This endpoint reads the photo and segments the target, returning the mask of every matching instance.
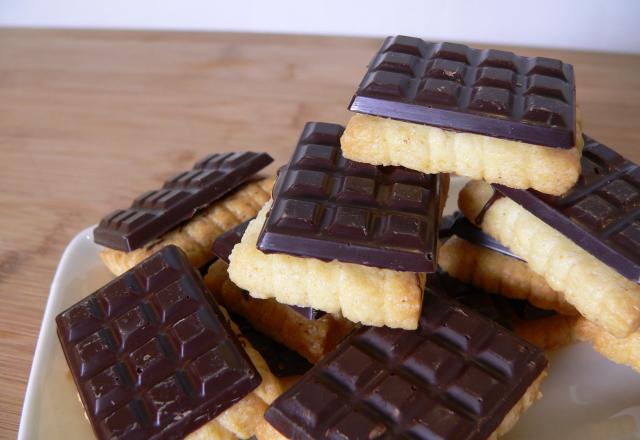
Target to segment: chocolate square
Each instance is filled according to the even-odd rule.
[[[474,49],[463,45],[447,43],[432,43],[406,36],[387,37],[370,65],[350,104],[351,111],[444,128],[450,130],[473,133],[557,148],[572,148],[575,144],[575,85],[573,67],[559,60],[537,57],[522,57],[510,52]]]
[[[548,364],[542,351],[450,297],[444,285],[437,282],[429,285],[425,293],[425,302],[418,330],[410,331],[380,327],[360,327],[333,352],[323,359],[297,383],[274,402],[264,415],[267,421],[288,438],[306,439],[337,438],[342,434],[353,438],[447,438],[454,433],[468,439],[485,439],[492,433]]]
[[[280,171],[273,192],[273,205],[258,239],[258,248],[265,253],[279,252],[302,257],[312,257],[327,261],[335,259],[344,262],[402,271],[431,272],[435,270],[437,235],[439,220],[439,206],[443,189],[439,175],[430,175],[400,167],[375,166],[348,160],[343,157],[340,148],[340,137],[345,129],[340,125],[322,123],[307,123],[289,164]]]
[[[104,217],[94,231],[94,242],[120,251],[132,251],[159,237],[184,221],[193,217],[196,213],[227,194],[247,181],[258,172],[274,160],[266,153],[238,152],[210,155],[197,162],[191,170],[180,173],[166,181],[161,189],[145,192],[134,200],[130,208],[117,210]]]
[[[92,294],[58,315],[56,319],[58,336],[87,414],[97,437],[101,439],[156,438],[181,438],[208,422],[248,394],[260,384],[261,378],[231,329],[227,320],[216,304],[209,301],[202,279],[190,265],[182,251],[173,245],[164,248]]]
[[[442,218],[442,225],[439,232],[440,239],[446,239],[454,235],[459,237],[475,245],[489,249],[518,260],[525,261],[515,254],[508,248],[489,235],[483,232],[480,228],[469,221],[460,211]]]

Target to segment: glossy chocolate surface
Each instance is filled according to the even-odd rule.
[[[272,404],[265,414],[267,421],[288,438],[305,439],[332,439],[336,438],[391,439],[401,438],[424,439],[449,438],[486,439],[497,428],[504,417],[548,364],[542,351],[448,296],[442,285],[435,283],[426,290],[422,317],[417,332],[381,327],[362,327],[357,330]]]
[[[401,167],[383,167],[347,160],[341,155],[340,138],[344,129],[341,125],[311,122],[306,125],[290,162],[279,174],[273,190],[273,205],[258,239],[258,248],[265,253],[279,252],[301,257],[312,257],[327,261],[331,260],[402,271],[421,272],[433,272],[436,268],[437,233],[439,224],[439,205],[442,190],[441,176],[425,174]]]
[[[248,225],[251,220],[249,220],[222,234],[214,241],[212,250],[215,255],[227,263],[229,263],[229,257],[235,245],[240,242]],[[306,307],[287,305],[289,307],[297,313],[310,320],[315,320],[320,318],[327,313],[310,307]]]
[[[85,409],[97,437],[101,439],[182,438],[214,418],[256,388],[262,380],[217,305],[209,300],[202,279],[190,265],[182,251],[174,246],[168,246],[57,316],[56,320],[59,339]]]
[[[167,180],[161,189],[145,192],[135,199],[130,208],[117,210],[104,217],[94,231],[94,241],[104,246],[121,251],[130,251],[140,247],[157,238],[195,215],[201,210],[243,184],[273,160],[267,153],[237,152],[210,155],[197,162],[192,170],[183,172]]]
[[[461,44],[445,43],[432,43],[406,36],[387,37],[369,67],[350,104],[351,111],[433,126],[456,131],[467,132],[552,147],[571,148],[575,145],[575,87],[573,67],[559,60],[539,57],[522,57],[511,52],[473,49]]]
[[[640,284],[640,166],[626,159],[610,148],[585,135],[585,145],[582,158],[582,171],[578,182],[574,187],[562,196],[551,196],[531,190],[519,190],[493,184],[494,189],[510,198],[543,221],[566,236],[579,246],[632,281]]]

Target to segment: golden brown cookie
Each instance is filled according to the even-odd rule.
[[[574,332],[578,340],[590,343],[594,349],[613,362],[629,366],[640,373],[640,331],[637,331],[624,338],[616,338],[588,320],[581,318],[576,323]]]
[[[583,143],[579,122],[576,131],[576,146],[569,149],[553,148],[475,134],[451,131],[431,126],[360,114],[355,114],[348,123],[341,139],[341,144],[344,156],[349,159],[376,165],[398,165],[428,173],[450,172],[476,179],[481,179],[491,183],[500,183],[510,187],[523,189],[532,188],[545,193],[559,195],[571,188],[577,180],[581,169],[580,160]]]
[[[565,300],[576,308],[581,315],[618,338],[623,338],[638,330],[640,326],[640,286],[620,274],[584,250],[568,238],[542,221],[507,197],[498,200],[487,209],[481,225],[482,230],[496,239],[516,254],[526,260],[530,269],[542,277],[552,289],[564,294]],[[470,181],[459,194],[459,207],[470,221],[474,221],[493,193],[491,186],[481,181]]]
[[[315,320],[307,319],[286,305],[278,303],[275,299],[254,299],[228,279],[227,264],[220,260],[211,265],[205,278],[205,282],[217,301],[234,312],[246,318],[253,327],[280,343],[297,352],[311,362],[316,362],[335,347],[353,328],[354,324],[339,316],[327,314]]]
[[[492,250],[471,243],[457,236],[452,236],[440,248],[438,264],[454,278],[490,293],[497,293],[511,298],[526,300],[538,308],[553,310],[565,315],[576,315],[577,311],[572,305],[565,301],[563,294],[550,288],[543,278],[530,270],[525,262],[513,258]]]
[[[194,267],[200,267],[212,259],[213,255],[211,248],[214,241],[220,234],[255,216],[260,208],[270,197],[274,179],[270,177],[265,179],[249,182],[227,196],[216,202],[184,224],[168,232],[157,240],[146,246],[130,252],[126,252],[110,249],[101,250],[100,257],[112,273],[119,275],[125,272],[160,249],[168,245],[173,244],[181,248],[185,253]]]

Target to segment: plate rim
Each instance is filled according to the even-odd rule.
[[[28,422],[33,416],[35,395],[43,379],[42,374],[42,361],[45,344],[46,329],[53,324],[55,317],[55,313],[53,310],[58,300],[60,279],[63,272],[62,268],[66,267],[71,255],[75,250],[78,242],[86,240],[92,240],[93,231],[95,224],[81,230],[66,245],[57,266],[49,291],[37,340],[22,406],[21,414],[18,429],[17,440],[28,440],[32,438],[33,433],[31,427]]]

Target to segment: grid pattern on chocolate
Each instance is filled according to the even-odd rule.
[[[511,52],[473,49],[465,45],[449,43],[430,43],[414,37],[396,36],[387,38],[369,65],[367,71],[350,104],[350,110],[362,113],[436,126],[457,131],[465,131],[552,147],[569,148],[575,146],[575,88],[573,67],[559,60],[539,57],[522,57]]]
[[[207,299],[203,282],[190,265],[181,250],[174,246],[168,246],[57,316],[56,320],[60,342],[87,413],[97,437],[103,439],[164,438],[181,438],[213,418],[249,393],[261,383],[261,377],[244,351],[221,311]]]
[[[237,152],[210,155],[197,162],[191,170],[180,173],[165,181],[162,188],[146,192],[137,197],[129,208],[116,210],[104,217],[94,231],[94,241],[107,247],[123,251],[131,251],[144,245],[192,217],[200,210],[235,189],[272,161],[271,157],[265,153]]]
[[[404,271],[429,272],[435,270],[435,255],[439,218],[439,203],[442,189],[437,175],[429,175],[401,167],[383,167],[347,160],[341,154],[340,139],[344,129],[341,125],[321,123],[307,123],[289,164],[280,171],[273,192],[273,205],[258,240],[258,248],[264,252],[278,252],[327,260],[333,260]]]
[[[494,188],[517,203],[566,236],[597,258],[631,280],[640,283],[640,166],[626,159],[612,149],[589,137],[584,135],[585,145],[582,158],[582,172],[576,185],[562,196],[551,196],[531,190],[518,190],[495,184]]]
[[[417,332],[377,327],[363,327],[356,331],[331,354],[314,367],[304,378],[274,402],[264,417],[287,438],[311,439],[328,438],[408,438],[423,439],[446,438],[485,439],[495,430],[509,410],[521,397],[547,365],[542,351],[450,298],[437,285],[426,291],[423,315]]]

